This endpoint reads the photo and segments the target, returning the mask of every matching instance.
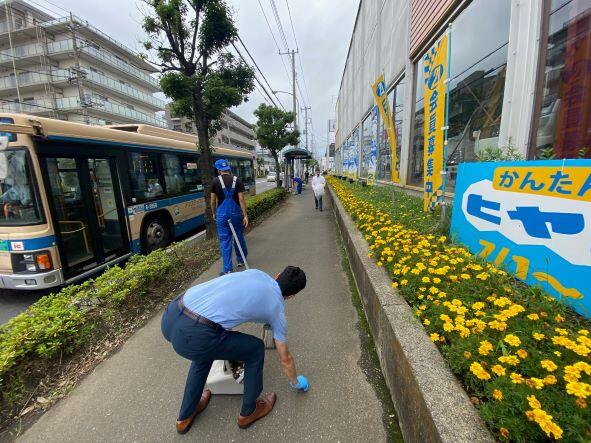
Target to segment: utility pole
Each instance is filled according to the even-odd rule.
[[[304,115],[305,133],[305,147],[309,152],[308,137],[308,110],[311,110],[311,107],[304,107],[299,110],[304,111]]]
[[[297,130],[298,128],[297,118],[296,85],[297,80],[296,75],[295,55],[299,52],[295,50],[288,51],[286,52],[279,52],[280,55],[291,55],[292,73],[292,92],[294,119],[294,129]]]
[[[82,110],[82,113],[86,124],[89,125],[90,121],[87,108],[92,105],[87,99],[82,81],[85,76],[85,72],[81,68],[79,57],[79,49],[76,32],[79,26],[75,22],[72,14],[70,11],[70,22],[69,27],[72,33],[72,38],[75,63],[75,68],[69,68],[75,72],[75,76],[73,76],[77,84],[79,95],[79,99]]]

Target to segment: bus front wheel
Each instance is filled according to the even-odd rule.
[[[168,246],[170,239],[170,229],[168,221],[159,215],[146,221],[142,234],[142,249],[144,253],[149,253],[155,250]]]

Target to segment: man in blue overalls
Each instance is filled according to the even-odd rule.
[[[245,190],[244,186],[239,178],[231,174],[231,169],[227,161],[223,159],[219,159],[214,163],[219,175],[213,181],[211,185],[211,204],[214,220],[216,220],[222,258],[223,264],[223,269],[221,275],[229,273],[233,271],[232,251],[233,237],[228,221],[230,220],[235,230],[245,257],[247,256],[247,248],[243,233],[244,228],[248,226],[248,220],[245,201],[243,194]],[[245,266],[238,250],[237,245],[234,246],[236,253],[238,267]]]

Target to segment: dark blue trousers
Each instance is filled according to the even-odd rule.
[[[189,371],[184,392],[183,400],[178,419],[183,420],[189,417],[195,410],[200,399],[210,370],[214,360],[229,360],[242,361],[245,365],[243,402],[241,412],[243,416],[249,415],[254,411],[256,400],[262,391],[263,370],[265,350],[263,341],[257,337],[239,332],[222,330],[216,331],[208,326],[196,322],[182,313],[175,299],[167,308],[162,318],[161,327],[164,337],[170,342],[177,353],[192,362]]]

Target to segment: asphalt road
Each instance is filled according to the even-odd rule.
[[[298,442],[309,441],[386,441],[387,437],[382,421],[384,410],[359,363],[362,352],[355,309],[352,304],[346,275],[341,267],[331,211],[314,211],[310,190],[303,195],[290,198],[282,209],[247,235],[250,266],[274,274],[288,264],[301,265],[306,272],[308,281],[305,290],[286,302],[289,347],[296,361],[298,373],[306,375],[310,381],[310,390],[306,394],[294,392],[281,372],[276,351],[267,351],[264,376],[264,390],[277,392],[278,402],[270,415],[247,430],[240,430],[235,423],[241,402],[240,396],[214,396],[206,411],[198,417],[189,433],[182,437],[177,435],[174,428],[189,362],[176,355],[170,344],[163,339],[160,330],[160,314],[155,316],[146,326],[136,332],[120,350],[90,373],[70,395],[55,405],[21,437],[20,442],[98,442],[131,441],[153,442],[184,441]],[[221,265],[218,261],[199,278],[199,282],[216,277]],[[260,336],[261,325],[246,325],[245,331]]]
[[[256,182],[256,193],[259,194],[270,189],[274,188],[277,184],[274,182],[267,182],[265,177],[262,179],[257,179]]]

